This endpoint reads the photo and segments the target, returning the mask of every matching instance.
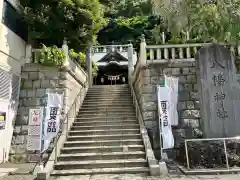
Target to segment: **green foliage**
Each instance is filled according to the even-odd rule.
[[[160,19],[157,17],[152,15],[152,7],[151,0],[124,0],[126,1],[118,0],[113,0],[111,1],[107,0],[99,1],[105,4],[106,10],[105,16],[110,17],[107,26],[102,29],[98,34],[98,42],[101,44],[126,44],[130,42],[136,47],[138,47],[140,42],[140,36],[145,33],[146,42],[155,42],[154,38],[152,31],[156,25],[160,23]]]
[[[71,59],[79,64],[85,71],[87,70],[86,67],[86,56],[85,54],[81,52],[77,53],[72,49],[70,49],[69,54]],[[93,62],[93,70],[92,68],[93,72],[92,73],[97,75],[98,69],[98,65],[97,67],[96,63]]]
[[[40,51],[39,63],[46,66],[51,66],[60,67],[64,64],[65,58],[64,52],[60,50],[57,46],[52,46],[48,47],[44,45],[43,45]]]
[[[55,44],[58,46],[62,45],[64,37],[68,39],[70,47],[78,50],[82,50],[89,46],[96,40],[96,36],[97,32],[101,29],[105,22],[103,15],[103,7],[98,0],[36,0],[20,0],[24,16],[29,28],[29,39],[34,41],[38,44],[43,43],[47,45],[51,45]]]
[[[182,1],[177,1],[175,6],[171,6],[167,7],[160,6],[162,14],[161,14],[164,18],[164,20],[167,25],[169,30],[173,35],[174,39],[179,38],[184,42],[187,42],[186,32],[189,32],[189,39],[194,41],[215,42],[221,42],[234,43],[239,42],[240,38],[240,25],[239,27],[240,17],[239,9],[240,5],[240,0],[221,0],[210,2],[205,3],[201,0],[186,0]]]

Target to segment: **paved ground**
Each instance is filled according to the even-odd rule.
[[[145,177],[134,175],[95,175],[93,176],[80,176],[68,177],[54,178],[51,180],[238,180],[240,179],[240,175],[226,175],[216,176],[218,175],[212,176],[182,176],[184,175],[178,176],[176,175],[164,177]]]
[[[50,180],[240,180],[240,174],[234,174],[230,175],[217,175],[197,176],[192,176],[176,175],[172,175],[164,177],[147,177],[139,175],[98,175],[88,176],[90,175],[82,176],[70,176],[57,178],[55,177],[51,177]],[[31,172],[34,168],[34,164],[12,164],[8,163],[6,164],[0,164],[0,168],[18,168],[18,171],[13,172],[13,174],[11,175],[6,176],[2,176],[2,178],[0,174],[0,180],[34,180],[36,176],[30,175]]]
[[[193,176],[175,175],[163,177],[145,177],[137,175],[95,175],[91,176],[72,176],[56,178],[54,177],[50,178],[50,180],[238,180],[240,179],[240,175],[218,175],[198,176]],[[0,180],[34,180],[35,178],[34,176],[28,175],[9,175],[11,176],[7,176],[0,178]]]

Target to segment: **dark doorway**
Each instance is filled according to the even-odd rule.
[[[128,82],[128,66],[124,65],[120,65],[116,63],[111,63],[105,66],[100,66],[99,69],[98,74],[95,78],[94,76],[93,83],[96,85],[108,85],[123,84],[127,84]]]

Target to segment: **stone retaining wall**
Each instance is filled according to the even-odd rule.
[[[157,113],[157,91],[156,85],[160,85],[164,83],[164,74],[171,76],[175,76],[179,77],[179,94],[178,103],[179,121],[179,125],[176,127],[173,126],[176,140],[177,141],[180,136],[186,136],[190,137],[193,136],[194,128],[199,128],[200,112],[199,108],[198,91],[196,75],[195,62],[188,62],[184,61],[186,62],[181,62],[172,64],[168,63],[160,64],[154,64],[146,66],[139,70],[139,73],[136,80],[134,84],[143,114],[144,121],[147,128],[151,131],[153,131],[153,145],[155,149],[159,144],[156,136],[157,128],[157,122],[158,118]]]
[[[28,134],[28,117],[29,109],[39,107],[45,105],[45,94],[47,89],[50,90],[59,91],[64,93],[64,107],[63,111],[66,113],[73,102],[78,93],[79,93],[82,86],[77,79],[79,78],[65,70],[61,70],[56,68],[50,67],[46,67],[36,64],[30,63],[32,64],[27,64],[22,68],[21,81],[21,88],[19,100],[19,105],[17,118],[16,118],[10,154],[10,161],[14,162],[19,161],[23,162],[27,161],[27,153],[26,149]]]

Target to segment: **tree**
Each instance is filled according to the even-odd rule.
[[[181,38],[181,36],[186,36],[186,32],[190,32],[190,39],[201,40],[205,42],[213,41],[216,42],[225,42],[234,43],[240,41],[239,31],[240,33],[240,26],[238,25],[240,21],[240,13],[239,9],[240,5],[240,0],[213,0],[208,2],[201,0],[184,0],[175,2],[175,4],[171,4],[167,7],[162,5],[158,6],[159,10],[158,12],[163,16],[166,23],[170,32],[172,32],[175,38]]]
[[[29,29],[29,40],[33,40],[38,44],[43,43],[46,45],[55,45],[60,46],[62,43],[65,37],[68,39],[70,47],[76,50],[82,50],[91,45],[96,39],[96,35],[97,33],[105,23],[105,20],[103,16],[103,9],[101,5],[98,0],[20,0],[22,7],[23,13]]]
[[[113,0],[109,5],[107,0],[101,0],[105,2],[107,7],[110,7],[105,14],[109,19],[107,26],[100,30],[98,34],[98,42],[101,44],[108,44],[112,43],[119,44],[126,44],[130,42],[136,47],[140,46],[139,45],[140,37],[144,33],[147,41],[148,42],[155,42],[154,37],[152,33],[156,25],[160,23],[160,17],[152,15],[152,5],[150,0],[124,0],[126,1],[118,0]]]

